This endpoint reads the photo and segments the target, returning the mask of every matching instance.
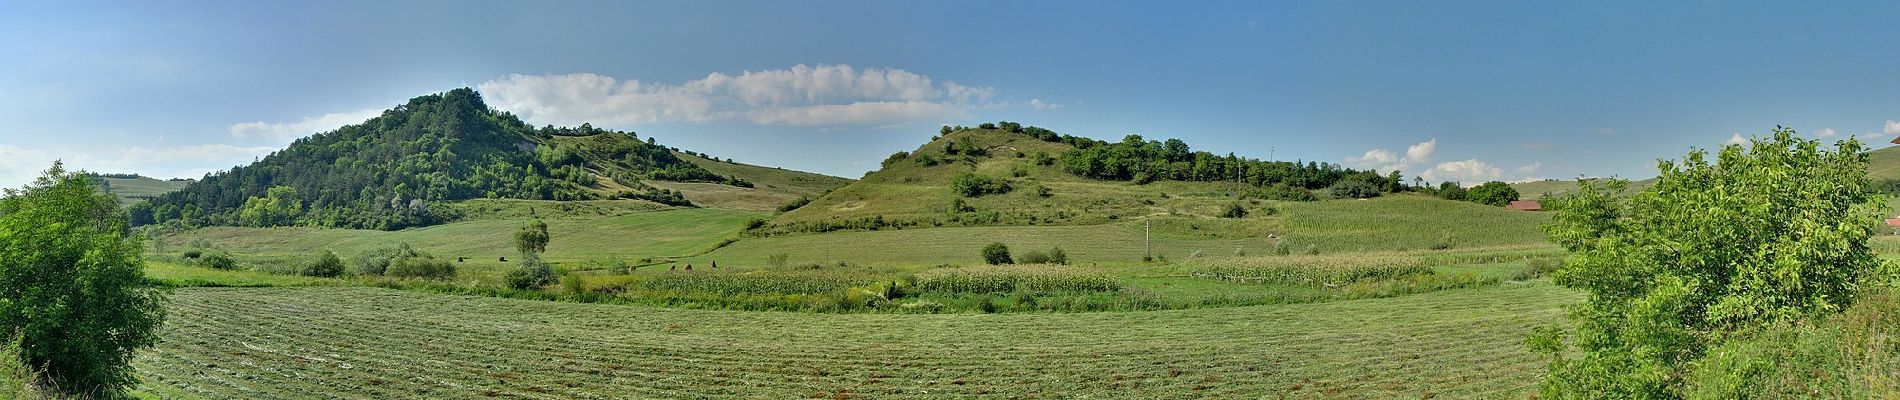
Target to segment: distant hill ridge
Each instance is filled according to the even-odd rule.
[[[1403,183],[1401,176],[1319,162],[1262,160],[1193,150],[1179,139],[1153,140],[1131,134],[1116,142],[1059,134],[1050,130],[1006,121],[970,127],[946,126],[929,142],[912,151],[894,153],[882,163],[881,168],[852,183],[755,226],[748,234],[760,236],[844,230],[872,230],[948,226],[1038,225],[1087,225],[1155,215],[1214,217],[1230,211],[1235,198],[1263,200],[1315,200],[1315,191],[1346,180],[1364,183],[1374,193],[1394,190]]]
[[[510,113],[489,108],[475,90],[464,88],[416,97],[367,121],[302,138],[254,163],[206,176],[203,180],[132,207],[135,224],[259,226],[297,225],[378,229],[394,229],[435,224],[455,219],[454,211],[444,202],[482,198],[557,200],[637,199],[681,206],[693,205],[680,191],[651,187],[644,180],[712,183],[733,187],[751,187],[753,183],[730,175],[722,175],[685,160],[649,136],[643,140],[634,133],[595,128],[588,124],[577,127],[532,127]]]

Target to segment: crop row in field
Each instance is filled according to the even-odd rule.
[[[134,365],[148,392],[223,398],[771,398],[822,397],[917,398],[970,397],[1260,398],[1273,396],[1351,398],[1505,398],[1525,395],[1542,365],[1518,343],[1531,327],[1555,321],[1577,294],[1534,282],[1477,289],[1445,291],[1398,298],[1295,305],[1126,313],[1046,314],[875,315],[735,312],[576,304],[428,294],[368,288],[192,288],[176,290],[162,344],[139,355]]]

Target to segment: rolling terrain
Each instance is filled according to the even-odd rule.
[[[1553,322],[1578,295],[1542,282],[1448,291],[1394,298],[1313,304],[1120,313],[992,315],[844,315],[710,311],[562,303],[426,294],[371,288],[210,288],[178,290],[166,342],[135,360],[146,391],[163,396],[306,398],[807,398],[1077,397],[1156,398],[1252,397],[1272,393],[1319,398],[1514,398],[1531,391],[1542,364],[1519,343],[1530,328]]]
[[[541,135],[524,130],[517,148],[483,148],[503,156],[533,147],[531,168],[547,168],[552,199],[525,195],[425,201],[427,209],[453,218],[415,226],[328,226],[303,219],[293,226],[224,226],[155,230],[149,278],[175,289],[173,316],[161,345],[136,361],[144,393],[165,397],[379,398],[978,397],[1253,397],[1273,393],[1326,398],[1521,397],[1539,364],[1518,343],[1529,328],[1553,321],[1576,295],[1542,280],[1557,252],[1536,228],[1549,216],[1402,192],[1367,199],[1311,200],[1314,191],[1297,187],[1275,194],[1227,180],[1088,179],[1056,161],[1082,142],[986,128],[952,130],[857,180],[724,161],[677,149],[660,150],[630,133],[593,132],[584,127]],[[351,261],[399,245],[452,262],[456,275],[436,280],[379,276],[305,277],[294,274],[305,261],[327,250]],[[546,222],[551,239],[543,255],[563,278],[557,285],[510,289],[507,275],[516,268],[515,231],[532,221]],[[1065,263],[985,267],[985,245],[1004,243],[1024,263]],[[231,254],[238,267],[214,270],[180,254],[188,250]],[[972,173],[1009,188],[964,192]],[[1286,163],[1288,171],[1344,174],[1325,165]]]
[[[178,190],[193,182],[189,180],[163,180],[138,175],[110,174],[108,175],[96,175],[95,178],[103,182],[102,186],[105,191],[119,199],[121,205],[128,206],[140,202],[149,200],[163,194]]]

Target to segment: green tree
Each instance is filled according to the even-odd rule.
[[[262,227],[292,225],[302,212],[302,205],[299,199],[295,188],[286,186],[275,186],[268,189],[265,197],[250,197],[239,211],[239,218],[244,225]]]
[[[1520,194],[1508,184],[1500,181],[1490,181],[1470,189],[1464,195],[1465,200],[1482,204],[1497,206],[1502,206],[1519,199]]]
[[[112,196],[100,193],[87,177],[67,171],[57,162],[39,178],[22,189],[7,189],[0,201],[0,331],[20,334],[20,362],[39,370],[50,387],[77,394],[113,397],[137,381],[129,364],[136,350],[157,343],[156,329],[164,318],[161,293],[145,284],[140,241],[128,231],[127,217]]]
[[[519,229],[515,235],[516,243],[518,251],[524,253],[543,253],[551,239],[547,225],[543,222],[539,220],[533,220]]]
[[[1005,244],[998,242],[986,246],[982,250],[982,254],[986,263],[993,265],[1010,264],[1014,263],[1009,250]]]
[[[1868,179],[1865,148],[1854,140],[1839,142],[1832,151],[1821,149],[1818,141],[1801,139],[1791,130],[1778,127],[1770,138],[1754,140],[1748,149],[1736,144],[1722,148],[1712,164],[1703,150],[1693,150],[1682,162],[1660,162],[1661,175],[1654,186],[1626,200],[1618,195],[1626,183],[1582,181],[1578,192],[1555,199],[1553,221],[1544,227],[1550,239],[1570,253],[1554,277],[1555,283],[1587,292],[1586,301],[1570,313],[1572,323],[1539,329],[1527,342],[1551,361],[1542,388],[1546,398],[1680,398],[1684,373],[1710,348],[1735,332],[1801,320],[1848,306],[1868,272],[1879,270],[1880,261],[1867,245],[1885,206]]]

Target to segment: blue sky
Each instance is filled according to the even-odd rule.
[[[1184,139],[1197,148],[1268,158],[1315,160],[1457,181],[1653,175],[1653,161],[1786,125],[1831,141],[1853,136],[1884,146],[1900,126],[1900,30],[1892,29],[1897,3],[1635,2],[899,2],[165,2],[0,2],[0,185],[17,187],[57,158],[84,169],[190,178],[250,161],[301,136],[360,120],[414,96],[466,86],[482,90],[492,106],[514,111],[535,125],[589,123],[656,136],[664,143],[752,163],[857,177],[894,151],[915,149],[942,124],[1008,120],[1109,140],[1129,133]]]

